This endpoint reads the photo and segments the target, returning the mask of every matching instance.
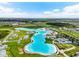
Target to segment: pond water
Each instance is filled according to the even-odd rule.
[[[50,55],[54,53],[56,53],[57,50],[56,49],[55,45],[51,44],[49,44],[45,43],[46,39],[45,41],[45,34],[49,33],[48,32],[48,31],[40,29],[35,29],[21,28],[14,28],[17,30],[22,30],[31,31],[35,31],[36,32],[31,39],[33,42],[32,42],[27,45],[25,45],[24,50],[26,53],[28,51],[30,53],[36,53],[44,55]]]

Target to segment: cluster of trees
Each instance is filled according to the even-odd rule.
[[[26,28],[42,28],[44,26],[26,26]]]
[[[75,25],[67,23],[63,23],[55,22],[53,23],[47,23],[47,25],[55,26],[60,27],[65,27],[70,28],[77,27]]]

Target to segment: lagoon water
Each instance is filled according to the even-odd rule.
[[[55,46],[53,44],[49,44],[45,43],[46,39],[45,41],[45,34],[49,32],[48,31],[40,29],[35,29],[21,28],[16,28],[16,30],[22,30],[31,31],[35,31],[36,32],[32,38],[30,39],[34,41],[32,42],[27,45],[25,45],[24,50],[26,53],[28,51],[30,53],[36,53],[44,55],[50,55],[54,53],[56,53],[56,51],[57,51]]]

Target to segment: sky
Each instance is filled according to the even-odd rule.
[[[79,2],[0,2],[0,17],[8,17],[11,18],[9,17],[23,18],[79,18]]]

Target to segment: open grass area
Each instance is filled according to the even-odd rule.
[[[11,57],[38,57],[38,56],[41,57],[42,55],[39,55],[39,54],[29,54],[24,52],[24,46],[27,45],[28,43],[30,43],[30,39],[27,39],[27,40],[22,40],[20,44],[17,44],[17,42],[9,42],[7,43],[8,47],[6,51],[7,51],[7,55]],[[22,49],[22,51],[20,51],[19,49]],[[23,52],[23,53],[20,54],[20,52]],[[18,49],[18,48],[20,48]]]
[[[13,57],[38,57],[39,56],[40,57],[44,55],[37,54],[33,54],[25,53],[24,50],[24,46],[31,42],[31,38],[33,35],[34,34],[29,34],[29,39],[28,37],[25,41],[23,38],[26,34],[26,32],[24,31],[15,32],[18,34],[18,37],[10,39],[13,40],[11,39],[15,40],[17,40],[13,42],[13,41],[5,43],[4,44],[8,45],[7,50],[6,48],[7,54],[8,56]],[[20,38],[22,38],[22,39],[20,43],[19,45],[18,43],[19,37]]]
[[[46,37],[46,42],[45,43],[53,44],[52,43],[53,40],[51,39],[47,39]]]
[[[10,32],[9,30],[0,30],[0,40],[8,35]]]
[[[24,53],[20,54],[20,51],[17,49],[20,47],[16,46],[13,46],[7,49],[7,54],[11,57],[39,57],[37,56],[41,57],[43,55],[36,54],[32,54],[22,52]]]
[[[26,31],[21,31],[19,32],[14,32],[19,35],[17,36],[20,38],[25,36],[26,35]]]
[[[0,29],[12,30],[15,28],[11,25],[1,25],[0,23]]]
[[[58,55],[57,53],[57,57],[64,57],[64,54],[63,56],[60,52]]]
[[[64,52],[69,56],[72,57],[76,56],[76,52],[79,52],[79,46],[76,46],[74,45],[76,48],[69,51]]]

